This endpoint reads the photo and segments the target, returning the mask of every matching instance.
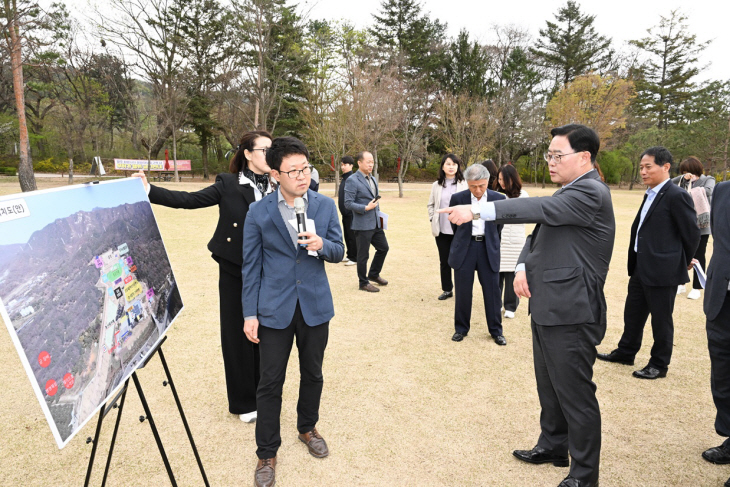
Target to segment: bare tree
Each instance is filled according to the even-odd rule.
[[[52,26],[60,24],[60,20],[65,12],[62,7],[53,6],[60,9],[50,14],[44,12],[36,2],[24,0],[3,0],[2,12],[4,49],[9,53],[12,75],[15,106],[19,124],[19,153],[20,157],[18,171],[19,183],[23,192],[37,189],[33,170],[25,108],[25,92],[23,68],[23,49],[33,44],[44,44],[40,36],[52,30]]]
[[[161,101],[155,105],[166,110],[159,113],[156,122],[160,127],[159,135],[150,147],[144,146],[154,158],[177,128],[174,121],[179,120],[180,102],[179,79],[184,60],[180,53],[178,40],[182,20],[187,13],[187,4],[173,0],[110,0],[103,13],[97,9],[95,23],[103,44],[110,42],[120,50],[121,55],[130,60],[130,64],[152,85],[152,92],[155,99]]]

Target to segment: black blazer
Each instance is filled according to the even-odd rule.
[[[730,182],[724,182],[717,185],[714,190],[710,215],[714,249],[712,258],[707,270],[707,280],[704,298],[704,310],[707,320],[713,321],[718,317],[728,292],[728,285],[730,281],[730,236]]]
[[[149,200],[152,203],[174,208],[195,209],[219,205],[219,218],[217,227],[208,247],[216,261],[222,259],[240,267],[242,263],[243,233],[244,222],[250,205],[255,202],[255,194],[253,188],[249,185],[241,185],[238,181],[238,174],[222,173],[217,176],[214,184],[196,192],[173,191],[150,184]]]
[[[699,244],[700,231],[697,225],[697,217],[692,199],[688,192],[667,181],[656,196],[645,218],[638,235],[638,254],[633,250],[642,208],[646,201],[646,195],[632,226],[628,260],[628,276],[637,275],[643,284],[650,286],[675,286],[689,282],[687,267],[691,261]]]
[[[472,225],[467,223],[459,226],[453,225],[454,231],[454,237],[451,244],[448,262],[449,266],[455,269],[459,269],[462,265],[468,251],[470,245],[485,245],[490,266],[493,272],[499,272],[500,266],[500,242],[499,231],[501,226],[492,221],[487,223],[485,220],[485,239],[482,243],[471,240],[472,230]],[[467,190],[453,194],[450,200],[449,206],[471,204],[471,192]],[[505,199],[505,196],[492,190],[486,190],[487,201],[495,201]]]
[[[338,191],[338,207],[340,212],[342,216],[352,215],[352,211],[347,209],[345,206],[345,183],[348,178],[353,174],[353,170],[343,174],[340,183]]]

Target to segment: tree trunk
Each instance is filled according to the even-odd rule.
[[[543,166],[542,173],[542,188],[545,188],[546,184],[545,180],[546,166]]]
[[[14,16],[10,18],[8,29],[11,41],[11,67],[13,79],[13,86],[18,117],[19,125],[19,159],[18,176],[21,189],[23,192],[36,190],[37,188],[32,165],[32,160],[29,149],[30,147],[25,108],[23,73],[21,45],[16,19]],[[8,0],[5,0],[4,4],[7,16],[14,15],[16,9],[11,9]]]
[[[149,149],[151,157],[157,158],[159,153],[159,152],[167,141],[167,139],[174,133],[170,125],[167,125],[163,131],[153,145]]]
[[[220,134],[214,138],[215,149],[218,167],[220,172],[228,172],[228,168],[225,160],[224,153],[222,149],[221,138]]]
[[[373,154],[374,162],[373,172],[373,176],[378,183],[379,184],[378,168],[378,164],[377,147],[375,147],[372,153]]]
[[[729,142],[730,144],[730,118],[728,118],[727,121],[727,137],[725,137],[725,153],[723,165],[722,175],[722,179],[724,182],[727,178],[727,147]]]
[[[173,158],[174,176],[174,180],[175,182],[179,182],[179,178],[177,166],[177,156],[176,152],[177,146],[176,131],[173,127],[172,133],[173,143]]]
[[[205,181],[209,180],[208,163],[208,137],[202,136],[200,139],[202,155],[203,171],[204,169],[203,178]]]
[[[73,184],[73,174],[74,176],[73,169],[73,159],[72,155],[69,155],[69,170],[68,172],[69,176],[68,183],[69,185]],[[69,153],[72,154],[72,153],[73,152]]]

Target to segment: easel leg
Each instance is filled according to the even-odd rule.
[[[125,383],[124,390],[119,403],[117,416],[111,442],[106,464],[103,478],[101,486],[104,487],[106,482],[111,462],[113,452],[121,418],[124,404],[128,388],[129,378]]]
[[[146,417],[148,420],[166,469],[170,480],[173,487],[177,487],[175,479],[169,462],[160,438],[150,410],[135,370],[132,374],[132,378],[139,395]]]
[[[87,443],[89,442],[93,442],[92,450],[90,456],[89,463],[87,468],[87,472],[84,484],[84,487],[88,487],[93,466],[97,447],[99,437],[104,417],[104,413],[106,408],[106,404],[100,411],[96,430],[95,435],[93,440],[87,439]]]
[[[119,394],[110,401],[114,405],[110,409],[107,402],[101,409],[99,415],[99,419],[94,438],[88,438],[86,443],[93,443],[92,449],[87,470],[84,486],[88,487],[95,458],[95,456],[102,426],[103,420],[108,413],[113,408],[117,408],[116,403],[117,399],[120,399],[118,408],[119,410],[110,446],[102,483],[102,487],[104,486],[107,478],[117,434],[123,407],[128,389],[129,379],[126,380],[121,392],[121,400]]]
[[[190,429],[187,421],[173,381],[161,348],[159,346],[158,351],[167,379],[167,383],[169,384],[176,403],[183,423],[197,462],[206,487],[210,487],[204,468],[197,449]]]

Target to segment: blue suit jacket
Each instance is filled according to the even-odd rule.
[[[499,232],[501,225],[498,225],[494,222],[485,222],[485,238],[483,242],[478,242],[471,239],[472,231],[472,224],[464,224],[459,226],[451,225],[455,229],[454,234],[454,238],[451,244],[448,262],[450,267],[454,269],[459,269],[462,265],[471,244],[472,245],[485,245],[490,266],[493,272],[499,272],[500,266],[500,239]],[[471,204],[471,193],[468,189],[452,195],[449,206]],[[505,196],[497,192],[490,190],[486,190],[487,201],[493,201],[505,199]]]
[[[379,209],[379,205],[371,211],[365,211],[366,206],[378,193],[378,185],[375,181],[376,194],[373,194],[371,188],[362,172],[358,170],[346,180],[344,192],[345,200],[345,208],[353,212],[353,220],[351,226],[351,230],[374,230],[377,225],[377,216]]]
[[[309,256],[307,251],[299,246],[294,246],[277,205],[278,190],[250,206],[244,227],[242,276],[243,280],[242,303],[244,317],[257,316],[260,325],[276,329],[284,329],[291,323],[298,300],[305,323],[310,326],[317,326],[330,320],[334,315],[333,301],[324,265],[325,261],[336,263],[343,259],[344,248],[336,205],[330,197],[308,190],[307,218],[314,220],[317,234],[323,239],[323,248],[319,257]]]

